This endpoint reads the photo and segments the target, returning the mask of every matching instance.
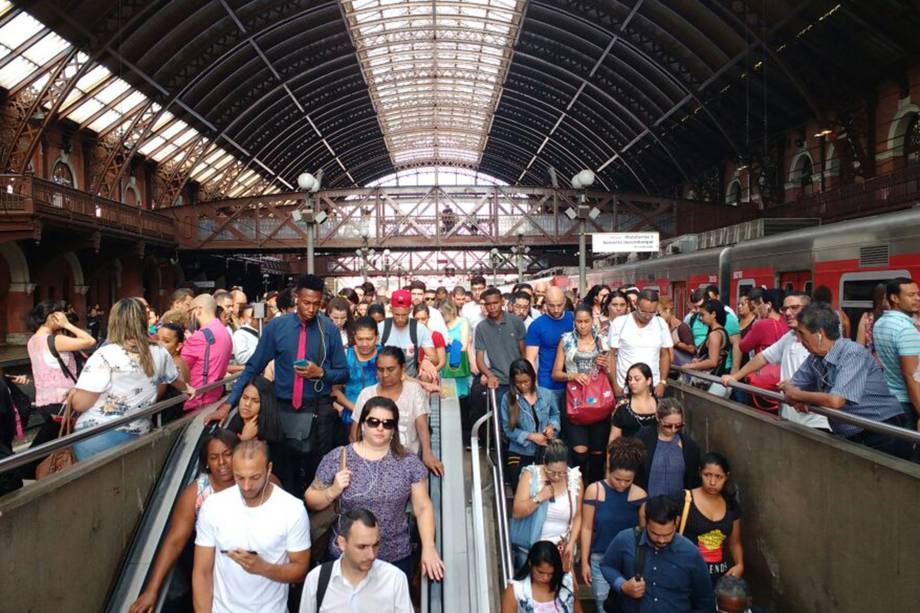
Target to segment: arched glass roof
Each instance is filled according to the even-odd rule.
[[[506,182],[486,174],[465,168],[429,166],[401,170],[369,183],[366,187],[433,186],[508,186]]]
[[[453,0],[433,2],[428,0],[343,0],[343,7],[357,54],[393,165],[398,168],[409,165],[449,163],[471,167],[478,166],[487,141],[492,117],[501,95],[501,88],[512,54],[512,48],[520,23],[523,3],[515,0]]]

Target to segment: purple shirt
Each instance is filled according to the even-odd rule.
[[[223,378],[226,374],[233,348],[232,338],[220,319],[216,318],[187,338],[182,349],[181,354],[188,364],[190,371],[190,379],[187,383],[197,388],[204,384],[204,360],[207,348],[207,341],[202,329],[209,329],[213,334],[214,342],[210,347],[207,383],[212,383]],[[218,387],[186,402],[184,409],[188,411],[215,402],[220,399],[224,391],[222,387]]]
[[[350,484],[339,498],[341,514],[356,508],[366,508],[376,516],[380,532],[380,543],[378,558],[388,562],[396,562],[411,554],[406,507],[410,497],[412,485],[426,478],[429,472],[417,456],[411,454],[398,458],[391,453],[377,461],[367,461],[354,451],[350,444],[347,448],[346,463],[352,474]],[[340,466],[341,447],[337,447],[324,456],[316,472],[316,478],[326,485],[331,485]],[[329,547],[330,554],[337,558],[342,554],[336,545],[337,526],[334,522]]]

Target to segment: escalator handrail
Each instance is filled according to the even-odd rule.
[[[509,516],[504,489],[504,469],[505,463],[502,450],[502,432],[496,389],[491,389],[489,395],[490,402],[492,407],[491,414],[495,445],[496,460],[493,467],[495,474],[496,517],[499,535],[499,544],[502,566],[503,579],[502,588],[510,584],[514,571],[511,550]]]
[[[920,432],[865,418],[839,410],[818,406],[809,406],[809,411],[822,416],[856,426],[863,429],[903,439],[913,443],[920,443]],[[782,402],[787,402],[783,394],[739,382],[729,381],[727,387],[738,389],[770,399]],[[721,378],[706,372],[676,366],[671,369],[694,378],[725,386]]]
[[[144,505],[144,510],[117,574],[116,580],[107,602],[105,611],[114,613],[124,611],[140,594],[145,587],[163,539],[167,533],[175,504],[185,487],[195,479],[199,472],[199,449],[210,429],[203,424],[204,411],[200,411],[194,417],[190,417],[183,431],[178,436],[165,461],[149,498]],[[166,597],[173,574],[174,567],[163,582],[155,611],[159,611]],[[211,408],[218,407],[222,400],[205,406]]]
[[[102,424],[81,430],[15,454],[0,461],[0,474],[20,467],[41,459],[53,452],[70,446],[75,443],[130,423],[139,419],[152,416],[184,402],[188,399],[187,393],[155,403],[139,411]],[[236,373],[221,380],[203,386],[197,389],[197,393],[207,392],[225,385],[237,379],[243,373]],[[202,411],[203,407],[198,409],[196,413]]]
[[[491,410],[474,422],[471,431],[470,442],[471,452],[472,486],[471,490],[472,500],[473,546],[473,562],[476,592],[474,601],[481,606],[490,602],[485,531],[483,493],[482,479],[480,470],[479,441],[479,430],[485,422],[491,419]]]

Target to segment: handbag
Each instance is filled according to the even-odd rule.
[[[303,455],[309,454],[314,449],[313,428],[316,416],[315,411],[304,408],[297,411],[289,411],[283,410],[279,412],[284,445],[291,453]]]
[[[598,423],[609,418],[615,407],[616,401],[610,381],[606,373],[595,367],[592,371],[589,381],[585,386],[575,382],[568,382],[565,387],[566,393],[566,414],[570,422],[575,425],[588,425]],[[600,349],[599,340],[595,339]]]
[[[38,464],[35,471],[35,478],[39,480],[61,471],[77,463],[72,447],[67,447],[53,452]],[[64,404],[64,413],[59,432],[59,438],[68,435],[72,432],[72,411],[69,400]]]

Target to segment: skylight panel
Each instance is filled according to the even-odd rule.
[[[392,161],[397,166],[422,159],[476,165],[480,160],[515,36],[520,23],[523,1],[463,0],[447,3],[412,0],[343,0],[344,10]]]
[[[69,44],[62,38],[55,34],[49,33],[28,48],[23,54],[27,59],[39,65],[43,65],[68,48]]]
[[[10,49],[15,49],[30,38],[43,29],[42,24],[27,13],[21,12],[15,17],[0,29],[0,40],[2,44]]]

